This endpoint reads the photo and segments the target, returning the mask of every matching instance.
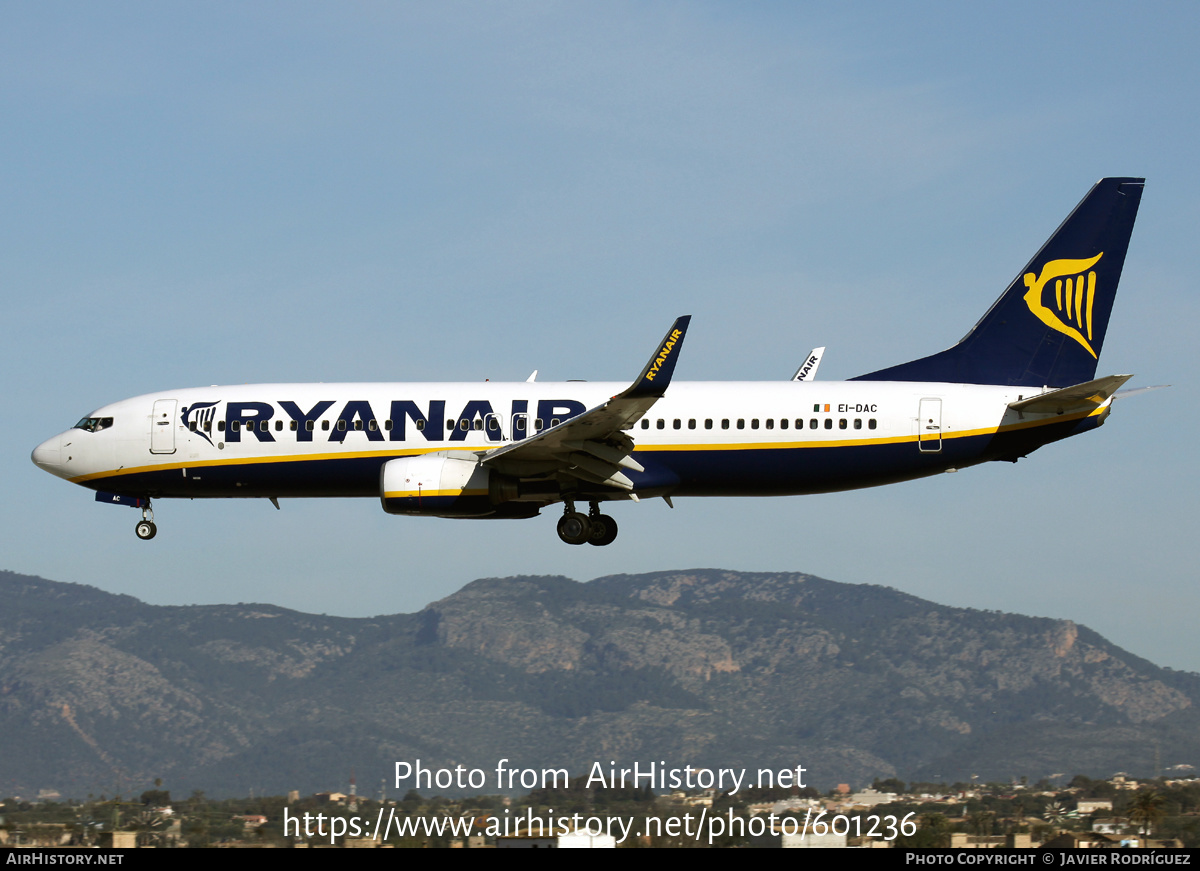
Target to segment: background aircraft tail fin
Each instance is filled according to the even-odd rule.
[[[1145,181],[1141,179],[1120,177],[1100,179],[977,324],[958,344],[940,353],[864,375],[852,380],[918,381],[1013,385],[1071,385],[1093,380]]]

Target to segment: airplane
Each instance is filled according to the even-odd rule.
[[[41,469],[97,492],[95,500],[142,509],[135,534],[146,541],[156,536],[152,500],[163,498],[263,498],[278,508],[282,497],[375,497],[389,514],[468,518],[530,518],[558,502],[564,507],[556,532],[567,544],[606,546],[617,537],[617,521],[600,510],[601,503],[679,497],[802,495],[876,486],[952,471],[989,461],[1016,461],[1044,445],[1094,429],[1106,421],[1115,393],[1132,375],[1095,376],[1145,179],[1101,178],[962,341],[938,353],[841,382],[812,381],[823,349],[815,349],[790,382],[692,382],[672,381],[691,316],[677,318],[633,383],[537,382],[438,383],[255,384],[162,391],[103,406],[34,449],[31,460]]]

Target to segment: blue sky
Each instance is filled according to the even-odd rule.
[[[1193,4],[591,4],[495,4],[7,4],[0,33],[0,311],[7,336],[0,348],[7,425],[0,429],[5,568],[172,604],[256,601],[347,617],[416,610],[478,577],[556,573],[575,578],[691,567],[808,572],[839,581],[883,584],[951,605],[1076,619],[1157,664],[1198,671],[1196,538],[1196,326],[1198,10]],[[555,510],[526,522],[458,522],[385,516],[376,500],[246,501],[156,502],[159,536],[147,545],[132,535],[137,512],[94,504],[89,492],[43,474],[28,461],[33,446],[105,402],[172,387],[268,381],[511,380],[629,380],[675,315],[694,315],[677,379],[786,379],[813,345],[829,346],[820,377],[839,380],[942,349],[963,335],[1098,177],[1143,174],[1148,182],[1099,371],[1138,374],[1132,385],[1175,385],[1119,404],[1106,427],[1020,461],[882,489],[808,498],[656,501],[617,507],[622,537],[608,549],[564,547],[554,535]]]

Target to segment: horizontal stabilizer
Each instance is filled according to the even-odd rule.
[[[1031,398],[1009,403],[1009,407],[1019,412],[1054,414],[1061,414],[1096,409],[1105,404],[1121,386],[1134,375],[1113,375],[1056,390]]]

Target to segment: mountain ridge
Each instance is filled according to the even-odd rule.
[[[0,795],[55,788],[64,794],[143,789],[158,776],[177,792],[198,787],[214,794],[328,789],[344,782],[351,769],[387,779],[396,761],[492,768],[499,759],[582,771],[593,761],[669,760],[672,764],[807,767],[819,787],[886,776],[943,780],[1072,772],[1101,775],[1149,768],[1148,747],[1157,742],[1166,764],[1200,760],[1200,675],[1158,668],[1071,621],[944,606],[883,586],[844,584],[800,573],[745,573],[714,568],[599,577],[584,584],[558,575],[479,579],[414,613],[358,618],[318,616],[264,604],[157,606],[87,587],[0,571],[0,723],[10,749],[0,759]]]

